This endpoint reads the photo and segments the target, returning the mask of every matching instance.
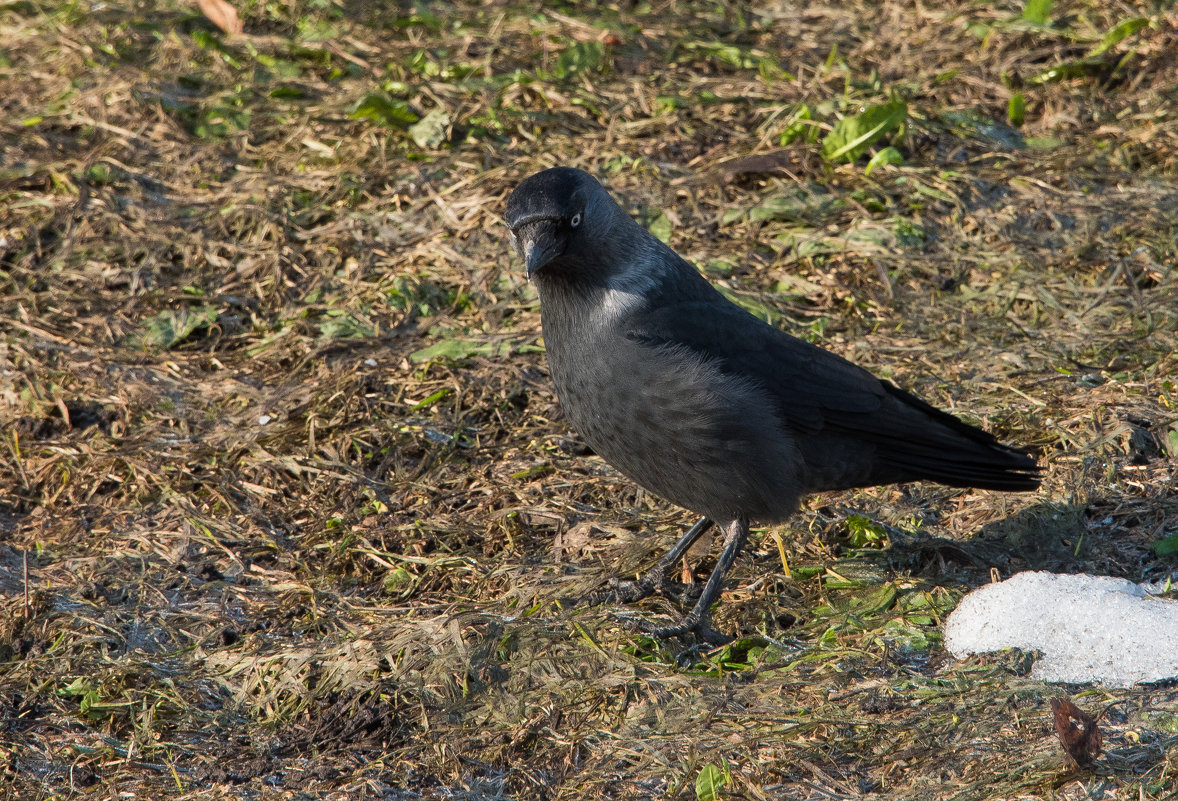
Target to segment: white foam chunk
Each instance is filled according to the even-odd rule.
[[[1043,653],[1032,669],[1032,677],[1047,681],[1074,683],[1096,683],[1112,687],[1128,687],[1138,683],[1178,677],[1178,602],[1152,596],[1159,588],[1108,576],[1068,575],[1029,571],[1020,573],[1005,581],[986,585],[967,594],[947,619],[944,631],[946,647],[957,657],[1014,647]]]

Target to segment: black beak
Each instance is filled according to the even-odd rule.
[[[524,262],[527,277],[531,279],[534,274],[563,252],[565,244],[558,235],[558,219],[535,219],[518,224],[511,232],[512,243],[517,253]]]

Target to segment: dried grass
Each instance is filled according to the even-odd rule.
[[[506,4],[240,6],[247,38],[223,39],[189,7],[11,3],[0,8],[0,454],[0,787],[8,797],[351,798],[691,798],[700,769],[727,764],[729,798],[1175,798],[1178,698],[1171,687],[1081,691],[1077,705],[1100,716],[1106,753],[1085,771],[1069,766],[1053,734],[1049,700],[1063,691],[1031,680],[1018,656],[954,663],[942,651],[936,626],[966,587],[1028,567],[1159,579],[1174,568],[1152,545],[1178,532],[1174,466],[1178,312],[1175,296],[1178,15],[1149,3],[1058,3],[1049,30],[1019,22],[1020,5],[888,3],[751,7],[699,4],[552,10]],[[540,355],[538,303],[507,252],[500,221],[505,195],[529,171],[560,162],[597,171],[642,220],[669,226],[674,246],[749,307],[1002,435],[1041,448],[1049,471],[1042,492],[1022,498],[915,485],[817,497],[780,533],[794,578],[785,577],[773,532],[758,532],[717,614],[724,628],[762,635],[715,654],[638,637],[627,621],[677,611],[659,598],[636,609],[582,608],[567,602],[617,572],[641,570],[688,520],[585,454],[561,418]],[[895,92],[910,100],[903,167],[827,166],[813,144],[779,142],[799,102],[824,124]],[[449,113],[453,140],[424,150],[401,131],[349,116],[360,99],[401,85],[412,108]],[[1152,21],[1087,75],[1037,86],[1034,75],[1084,56],[1114,24],[1141,14]],[[556,79],[562,55],[580,42],[604,42],[605,65]],[[850,514],[878,519],[892,548],[856,547]],[[211,311],[214,321],[161,348],[150,338]],[[1008,100],[1021,84],[1029,102],[1022,131],[1004,125]],[[777,218],[735,212],[791,203]]]

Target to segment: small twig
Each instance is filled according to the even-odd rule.
[[[22,552],[23,566],[24,598],[24,613],[26,622],[31,618],[31,607],[29,585],[29,576],[27,550]]]

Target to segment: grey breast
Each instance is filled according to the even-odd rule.
[[[642,345],[625,337],[623,324],[588,324],[588,317],[564,313],[544,315],[549,365],[561,404],[573,427],[600,456],[636,483],[680,506],[723,521],[741,515],[768,522],[791,514],[801,493],[799,484],[803,463],[792,437],[785,431],[764,392],[747,380],[725,375],[713,365],[682,347]],[[541,308],[556,306],[558,302],[544,297]]]

